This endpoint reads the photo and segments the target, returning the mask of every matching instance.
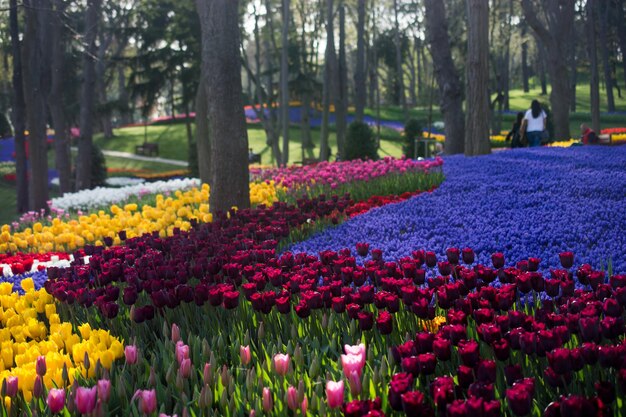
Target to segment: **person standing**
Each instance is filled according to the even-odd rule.
[[[536,147],[541,145],[543,132],[546,130],[547,116],[540,104],[536,99],[531,102],[531,108],[525,113],[521,128],[522,136],[525,136],[529,147]]]

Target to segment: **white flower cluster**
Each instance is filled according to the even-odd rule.
[[[150,194],[171,193],[179,190],[183,191],[188,190],[194,187],[198,187],[202,184],[199,179],[185,178],[126,186],[121,188],[113,188],[99,187],[74,193],[66,193],[61,197],[52,199],[50,205],[51,208],[67,210],[88,210],[112,205],[121,203],[132,197],[142,197]]]
[[[106,179],[106,185],[110,187],[122,187],[136,185],[144,183],[145,179],[140,178],[124,177],[111,177]]]

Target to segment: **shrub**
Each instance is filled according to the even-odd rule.
[[[106,161],[104,155],[101,150],[96,144],[92,144],[92,156],[91,175],[91,179],[92,187],[102,186],[106,185],[107,174]]]
[[[404,131],[404,138],[403,153],[406,157],[410,158],[414,158],[416,154],[415,151],[415,139],[422,135],[422,126],[420,121],[416,119],[409,119],[405,126]]]
[[[365,159],[378,160],[377,145],[372,129],[365,123],[357,121],[353,121],[349,126],[346,139],[345,154],[341,156],[344,160]]]

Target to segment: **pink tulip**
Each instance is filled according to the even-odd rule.
[[[6,385],[6,395],[11,398],[16,396],[18,392],[18,377],[12,376],[10,376],[5,379]]]
[[[350,354],[346,355],[342,354],[341,357],[342,366],[345,376],[348,377],[352,372],[356,372],[360,377],[365,363],[362,357],[358,355],[354,355]]]
[[[344,382],[342,381],[337,382],[331,381],[327,381],[326,386],[326,392],[328,404],[329,408],[336,408],[340,407],[343,403],[344,395]]]
[[[176,325],[178,324],[173,323],[171,329],[171,338],[172,342],[176,344],[177,342],[181,340],[180,335],[180,328]]]
[[[183,359],[188,359],[190,350],[189,346],[179,341],[176,346],[175,355],[177,360],[179,364],[181,363]]]
[[[274,357],[274,362],[277,375],[278,374],[282,376],[283,376],[287,374],[289,370],[290,358],[289,354],[276,354]]]
[[[209,362],[205,363],[203,371],[203,379],[205,384],[210,384],[212,380],[212,375],[211,366]]]
[[[361,344],[352,346],[350,345],[344,345],[344,349],[346,354],[350,354],[360,356],[363,363],[365,363],[366,357],[366,350],[365,346],[362,342]]]
[[[108,402],[110,397],[111,391],[111,384],[110,380],[104,379],[97,381],[98,400],[105,403]]]
[[[139,411],[146,415],[153,413],[156,409],[157,405],[156,396],[156,390],[137,390],[134,395],[132,399],[139,398]]]
[[[244,366],[249,364],[251,360],[251,352],[249,344],[248,346],[240,346],[240,355],[241,361]]]
[[[263,410],[267,413],[268,413],[272,410],[273,406],[272,395],[269,389],[270,388],[264,387],[262,393],[262,402]]]
[[[94,410],[96,406],[97,394],[97,387],[95,386],[91,388],[79,387],[77,388],[74,401],[78,411],[82,414],[86,414],[90,413]]]
[[[362,384],[361,379],[357,372],[356,371],[352,371],[348,376],[348,380],[352,396],[355,397],[362,392]]]
[[[46,362],[45,356],[38,356],[37,360],[36,361],[36,374],[42,377],[46,374],[47,371]]]
[[[297,399],[298,393],[296,388],[292,386],[290,386],[287,391],[287,402],[288,408],[292,410],[296,410],[298,407],[298,403]]]
[[[127,364],[134,364],[137,362],[138,354],[138,350],[136,346],[132,345],[128,345],[127,347],[126,345],[124,351],[125,355],[125,359]]]
[[[52,388],[48,393],[47,400],[47,404],[49,408],[52,413],[59,413],[64,409],[65,405],[66,394],[64,389],[56,389]]]
[[[172,415],[171,416],[164,413],[160,413],[159,416],[160,417],[179,417],[176,414]]]
[[[191,375],[191,360],[187,358],[186,358],[181,361],[179,371],[181,375],[182,378],[189,378]]]
[[[306,416],[307,411],[308,407],[308,399],[306,395],[305,395],[301,404],[300,408],[303,416]]]

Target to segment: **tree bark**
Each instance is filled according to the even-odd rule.
[[[527,27],[525,23],[526,22],[522,22],[522,46],[521,55],[522,77],[523,91],[528,94],[529,90],[529,78],[530,78],[528,62],[528,42],[526,38]]]
[[[200,19],[202,35],[202,66],[208,105],[209,135],[211,139],[210,154],[210,209],[212,213],[229,211],[234,205],[240,209],[250,207],[248,159],[248,139],[242,97],[241,66],[239,32],[238,0],[196,0],[196,6]]]
[[[398,94],[403,111],[404,120],[405,124],[409,118],[409,113],[405,94],[404,81],[403,65],[400,35],[397,0],[393,0],[394,14],[394,25],[395,31],[394,38],[396,58],[396,71]]]
[[[546,48],[548,72],[550,77],[551,85],[550,101],[551,105],[555,131],[555,139],[560,140],[566,140],[570,139],[569,120],[570,89],[567,62],[567,48],[563,47],[571,36],[574,22],[575,0],[565,0],[557,2],[550,1],[541,3],[541,11],[532,0],[522,0],[522,7],[526,20]],[[538,20],[540,15],[546,16],[545,21]]]
[[[65,8],[65,2],[62,0],[54,0],[54,10],[51,15],[51,29],[50,33],[51,45],[51,84],[49,93],[47,99],[48,107],[49,107],[55,133],[54,139],[55,155],[55,165],[59,175],[60,191],[63,193],[72,192],[72,179],[70,143],[68,127],[65,114],[63,81],[65,74],[65,43],[62,18]]]
[[[465,145],[465,155],[472,156],[490,153],[489,130],[489,99],[488,90],[483,86],[488,85],[489,79],[488,59],[489,43],[488,0],[467,0],[468,22],[468,52],[466,60],[467,78],[467,111]]]
[[[271,39],[274,50],[278,51],[276,40],[274,36],[273,16],[271,2],[270,0],[266,0],[265,4],[266,12],[266,23],[270,33],[264,40],[264,47],[266,58],[265,62],[266,66],[267,82],[268,93],[267,96],[267,109],[269,121],[269,126],[270,130],[267,136],[268,144],[272,150],[273,157],[277,164],[280,165],[282,158],[279,141],[280,130],[274,105],[274,87],[273,76],[274,72],[273,59],[270,47],[270,39]]]
[[[132,113],[130,110],[129,96],[126,86],[125,67],[123,63],[120,63],[117,68],[118,95],[118,99],[120,111],[120,119],[121,125],[126,125],[132,123]]]
[[[50,9],[50,3],[45,0],[31,0],[24,3],[26,7],[26,12],[24,40],[24,53],[23,81],[27,120],[27,127],[29,132],[28,143],[29,150],[28,161],[29,206],[31,210],[47,210],[48,192],[48,172],[45,98],[50,76],[49,67],[49,59],[47,47],[48,26]]]
[[[587,0],[586,9],[587,19],[586,17],[587,37],[587,48],[590,64],[590,105],[592,120],[592,129],[596,132],[600,132],[600,104],[599,83],[599,79],[597,57],[597,45],[595,28],[597,20],[595,16],[596,12],[595,0]]]
[[[460,79],[452,59],[446,14],[444,3],[439,0],[425,0],[425,18],[427,39],[430,47],[434,71],[439,87],[441,104],[440,108],[443,115],[445,127],[445,153],[450,154],[463,153],[465,145],[464,138],[464,115],[462,105],[463,93]]]
[[[330,106],[333,101],[335,88],[334,87],[333,76],[336,72],[335,67],[336,56],[334,42],[334,28],[333,24],[334,16],[334,11],[333,0],[327,0],[327,23],[326,27],[327,41],[325,56],[322,107],[323,105],[320,145],[320,152],[319,159],[325,161],[329,159],[330,154],[330,150],[328,141],[329,137],[329,128]]]
[[[358,0],[357,9],[358,18],[357,23],[357,58],[355,74],[355,106],[356,120],[361,121],[363,120],[365,107],[366,95],[365,68],[365,26],[366,0]]]
[[[289,160],[289,83],[289,69],[288,64],[289,36],[290,6],[290,0],[282,0],[282,40],[281,63],[280,79],[281,103],[280,102],[283,144],[281,165],[286,165]]]
[[[608,38],[608,19],[608,15],[611,9],[609,1],[605,1],[596,3],[596,7],[599,7],[599,33],[600,37],[599,41],[602,58],[606,91],[607,103],[607,108],[608,112],[615,112],[615,101],[613,91],[613,81],[609,56],[609,48],[610,42]]]
[[[211,149],[211,139],[209,133],[208,106],[208,96],[205,83],[206,77],[202,71],[198,88],[195,107],[196,113],[196,130],[195,134],[196,138],[196,148],[198,163],[199,176],[202,183],[210,183]]]
[[[78,153],[76,167],[76,189],[79,190],[91,188],[91,175],[93,136],[93,126],[94,116],[96,75],[95,70],[95,58],[98,52],[98,48],[96,44],[101,3],[101,0],[89,0],[87,4],[87,9],[85,13],[85,22],[84,45],[85,50],[83,54],[83,82],[81,91],[80,130],[80,136],[78,144]]]
[[[17,203],[17,213],[23,213],[29,210],[29,199],[27,173],[27,164],[25,142],[26,118],[26,108],[23,85],[22,58],[18,18],[17,0],[10,0],[10,28],[13,58],[12,63],[13,77],[12,81],[13,87],[13,110],[12,114],[13,118],[14,134],[16,157],[16,181]]]
[[[617,0],[616,5],[616,15],[617,29],[619,40],[619,47],[622,53],[622,66],[623,68],[624,82],[626,86],[626,24],[625,22],[626,18],[624,12],[624,0]]]
[[[343,0],[340,0],[339,9],[339,55],[337,76],[338,92],[335,109],[336,119],[336,130],[338,151],[336,156],[341,157],[345,151],[346,130],[347,122],[347,109],[348,101],[346,52],[345,41],[345,4]]]

